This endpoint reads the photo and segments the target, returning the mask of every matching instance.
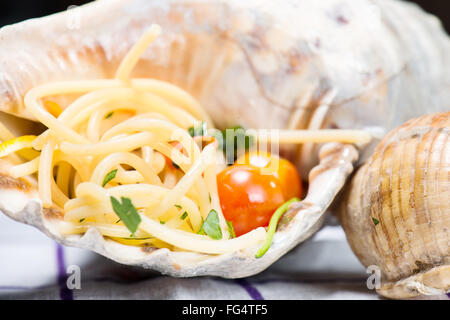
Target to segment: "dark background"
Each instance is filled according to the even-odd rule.
[[[0,0],[0,26],[17,22],[30,18],[44,16],[53,13],[65,10],[71,5],[80,5],[84,3],[91,2],[86,0],[7,0]],[[425,10],[438,16],[443,23],[448,33],[450,33],[450,0],[412,0],[418,4]],[[321,1],[319,0],[310,0],[313,1]]]

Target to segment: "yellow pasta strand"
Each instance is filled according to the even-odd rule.
[[[221,254],[251,247],[263,241],[267,232],[262,227],[237,238],[231,239],[225,219],[221,210],[216,181],[218,146],[215,141],[201,149],[186,130],[200,121],[204,121],[212,128],[213,124],[209,116],[195,98],[178,86],[156,79],[133,79],[129,77],[144,52],[161,32],[160,26],[152,25],[129,51],[121,62],[113,79],[105,79],[57,82],[44,84],[31,88],[24,97],[26,110],[49,129],[36,137],[30,136],[14,137],[6,127],[0,124],[0,139],[7,142],[0,144],[0,157],[17,153],[29,161],[10,167],[9,172],[14,177],[23,177],[37,172],[39,195],[44,207],[57,206],[64,209],[64,220],[57,225],[62,236],[82,234],[93,227],[111,241],[116,241],[124,245],[149,245],[177,250],[185,250],[211,254]],[[365,143],[371,138],[367,133],[355,130],[318,130],[314,131],[280,130],[276,136],[266,135],[257,130],[252,133],[258,141],[270,141],[276,138],[283,143],[322,142],[335,141]],[[111,202],[112,198],[128,198],[140,216],[141,222],[132,238],[129,230],[117,214]],[[214,240],[204,235],[197,234],[212,208],[218,213],[223,240]],[[78,98],[65,107],[46,99],[65,94],[79,94]]]
[[[130,73],[138,61],[141,56],[147,48],[153,41],[161,32],[161,27],[158,25],[152,25],[131,49],[122,61],[116,73],[116,78],[123,81],[127,81]]]

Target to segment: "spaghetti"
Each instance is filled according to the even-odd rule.
[[[29,155],[30,146],[41,153],[25,162],[11,167],[10,174],[15,177],[21,177],[37,173],[39,196],[44,207],[58,206],[65,212],[64,220],[57,225],[62,235],[83,234],[90,228],[96,228],[103,236],[128,245],[150,244],[156,246],[213,254],[219,254],[240,250],[263,242],[267,232],[262,226],[234,239],[221,209],[216,180],[217,158],[220,154],[217,141],[213,138],[202,148],[187,130],[201,121],[212,127],[212,121],[200,105],[190,94],[171,84],[153,79],[131,79],[130,74],[143,52],[160,33],[160,27],[153,24],[123,59],[113,79],[106,79],[49,83],[37,86],[28,91],[24,99],[26,109],[48,129],[37,137],[25,136],[1,150],[1,157],[16,152]],[[336,138],[351,142],[363,141],[367,138],[360,132],[346,131],[337,136],[329,132],[301,132],[293,130],[280,133],[287,143],[305,141],[336,141]],[[75,93],[82,95],[64,108],[44,100],[48,97]],[[202,229],[212,213],[217,214],[217,226],[222,239],[213,239]],[[0,131],[8,140],[13,138],[7,130],[0,125]],[[138,222],[132,232],[133,219]],[[255,135],[256,139],[265,140],[262,136]]]

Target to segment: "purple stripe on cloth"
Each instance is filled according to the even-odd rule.
[[[446,294],[449,299],[450,299],[450,292]]]
[[[58,274],[58,283],[60,290],[60,299],[63,300],[73,300],[73,294],[71,290],[67,288],[67,275],[65,261],[64,251],[64,247],[59,244],[57,244],[56,249],[57,266]]]
[[[251,283],[244,279],[238,279],[234,281],[242,287],[242,288],[246,290],[250,297],[254,300],[264,300],[263,296],[262,295],[258,290],[258,289],[251,284]]]

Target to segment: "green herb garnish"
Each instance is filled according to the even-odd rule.
[[[372,220],[375,226],[379,224],[379,220],[375,219],[377,218],[372,217]]]
[[[212,238],[216,240],[218,240],[222,239],[222,232],[220,227],[220,223],[218,213],[213,209],[212,208],[205,220],[204,220],[202,225],[198,233],[199,234],[205,234]]]
[[[269,224],[266,238],[262,246],[257,252],[255,256],[257,258],[261,258],[267,251],[270,247],[271,244],[279,221],[281,217],[287,210],[290,204],[294,202],[300,201],[300,199],[296,198],[292,198],[292,199],[288,201],[283,204],[275,211],[270,220]]]
[[[231,221],[226,221],[228,228],[228,230],[230,234],[231,238],[235,238],[236,236],[233,225]]]
[[[179,209],[182,209],[182,206],[178,204],[173,205]]]
[[[107,114],[104,118],[104,119],[108,119],[109,118],[115,113],[113,112],[111,112]]]
[[[112,196],[110,198],[112,206],[114,211],[119,217],[123,222],[128,229],[132,234],[133,237],[141,221],[141,218],[138,213],[137,210],[132,203],[130,199],[125,197],[121,197],[122,204],[119,200]]]
[[[180,168],[176,163],[172,161],[172,164],[175,169],[179,169]]]
[[[227,163],[234,163],[237,158],[239,154],[243,150],[247,152],[254,143],[254,137],[245,133],[245,129],[241,126],[235,126],[227,128],[221,131],[215,129],[207,130],[206,126],[206,122],[203,121],[198,124],[187,129],[189,133],[192,137],[199,136],[209,136],[213,137],[217,140],[218,144],[218,148],[222,150],[226,156]]]
[[[79,220],[79,223],[83,223],[81,222],[85,221],[85,218],[83,218]]]
[[[204,121],[202,121],[196,125],[189,128],[188,127],[188,132],[192,137],[199,136],[205,136],[207,135],[206,122]]]
[[[213,134],[218,142],[219,148],[221,148],[223,152],[226,156],[226,160],[228,164],[234,163],[238,156],[242,151],[248,151],[254,143],[254,137],[246,134],[244,128],[241,126],[234,126]]]
[[[160,224],[164,225],[166,222],[164,221],[160,221]]]
[[[183,220],[185,220],[186,219],[188,215],[187,212],[185,212],[181,215],[180,219]]]
[[[109,182],[113,179],[114,179],[117,173],[118,169],[113,169],[115,170],[110,171],[105,177],[102,185],[103,187]]]

